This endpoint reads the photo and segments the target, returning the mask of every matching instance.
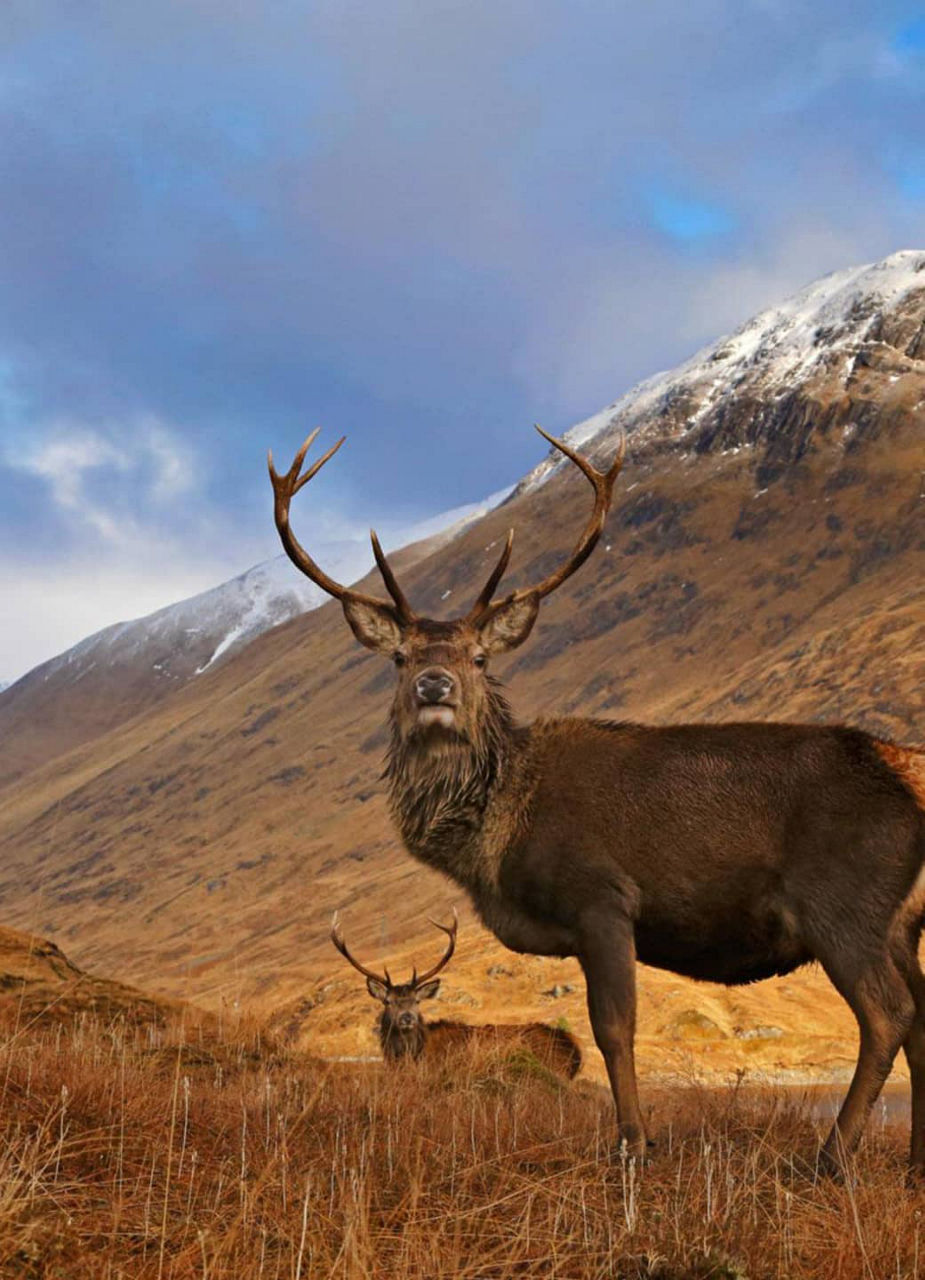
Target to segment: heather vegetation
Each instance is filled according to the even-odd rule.
[[[564,1084],[524,1052],[488,1055],[476,1048],[436,1067],[324,1062],[279,1051],[253,1025],[200,1029],[83,1021],[50,1024],[41,1018],[30,1027],[11,1028],[0,1055],[0,1275],[52,1279],[294,1280],[464,1277],[473,1280],[636,1278],[913,1277],[923,1264],[922,1194],[904,1185],[905,1127],[893,1129],[883,1112],[871,1127],[846,1182],[818,1179],[814,1157],[827,1122],[792,1091],[758,1089],[745,1078],[717,1091],[682,1083],[648,1096],[657,1144],[645,1169],[613,1152],[611,1102],[603,1089],[586,1083]]]

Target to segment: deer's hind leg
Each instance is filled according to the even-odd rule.
[[[903,1047],[910,1073],[911,1115],[910,1166],[915,1173],[925,1174],[925,978],[918,957],[918,949],[925,907],[925,871],[918,876],[915,885],[894,922],[892,941],[896,962],[907,983],[914,1002],[915,1010]]]
[[[914,956],[916,971],[915,977],[909,981],[915,1004],[915,1014],[903,1047],[910,1073],[911,1113],[910,1168],[920,1174],[925,1174],[925,978]]]
[[[917,1007],[905,975],[890,954],[885,950],[873,958],[841,957],[834,960],[820,959],[828,975],[854,1012],[860,1030],[860,1045],[857,1065],[847,1094],[832,1129],[823,1146],[820,1157],[822,1166],[828,1173],[843,1170],[843,1160],[856,1149],[872,1108],[889,1074],[900,1047],[906,1044],[916,1016]],[[925,1040],[917,1041],[915,1051],[925,1050]],[[917,1061],[925,1068],[925,1055]]]

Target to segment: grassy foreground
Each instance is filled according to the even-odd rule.
[[[90,1022],[6,1031],[0,1057],[0,1276],[41,1278],[140,1277],[209,1280],[368,1278],[503,1280],[526,1277],[601,1278],[863,1277],[874,1280],[925,1274],[924,1194],[904,1187],[905,1132],[874,1120],[851,1180],[841,1185],[816,1180],[812,1163],[825,1122],[788,1096],[742,1087],[708,1091],[689,1086],[648,1095],[657,1147],[645,1170],[610,1156],[612,1124],[610,1099],[596,1086],[560,1084],[525,1053],[496,1061],[477,1054],[436,1071],[317,1062],[276,1052],[253,1030],[183,1036],[181,1028],[104,1027]]]

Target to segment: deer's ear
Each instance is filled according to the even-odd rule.
[[[539,608],[539,596],[532,593],[519,598],[514,598],[503,604],[479,630],[479,642],[488,653],[501,653],[514,649],[527,639],[535,623]]]
[[[436,979],[422,985],[416,989],[416,995],[419,1000],[432,998],[436,996],[440,987],[440,979]]]
[[[372,997],[386,1003],[388,992],[386,985],[377,979],[372,977],[367,977],[367,990]]]
[[[352,599],[348,597],[341,602],[346,619],[357,639],[368,648],[377,651],[391,653],[401,644],[402,632],[393,612],[388,606],[381,606]]]

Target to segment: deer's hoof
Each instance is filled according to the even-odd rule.
[[[624,1164],[630,1160],[634,1161],[637,1166],[642,1165],[654,1148],[655,1144],[644,1137],[636,1137],[632,1139],[620,1138],[611,1150],[611,1161],[615,1163]]]
[[[816,1165],[818,1176],[840,1182],[845,1181],[845,1169],[836,1156],[823,1147],[819,1153]]]

